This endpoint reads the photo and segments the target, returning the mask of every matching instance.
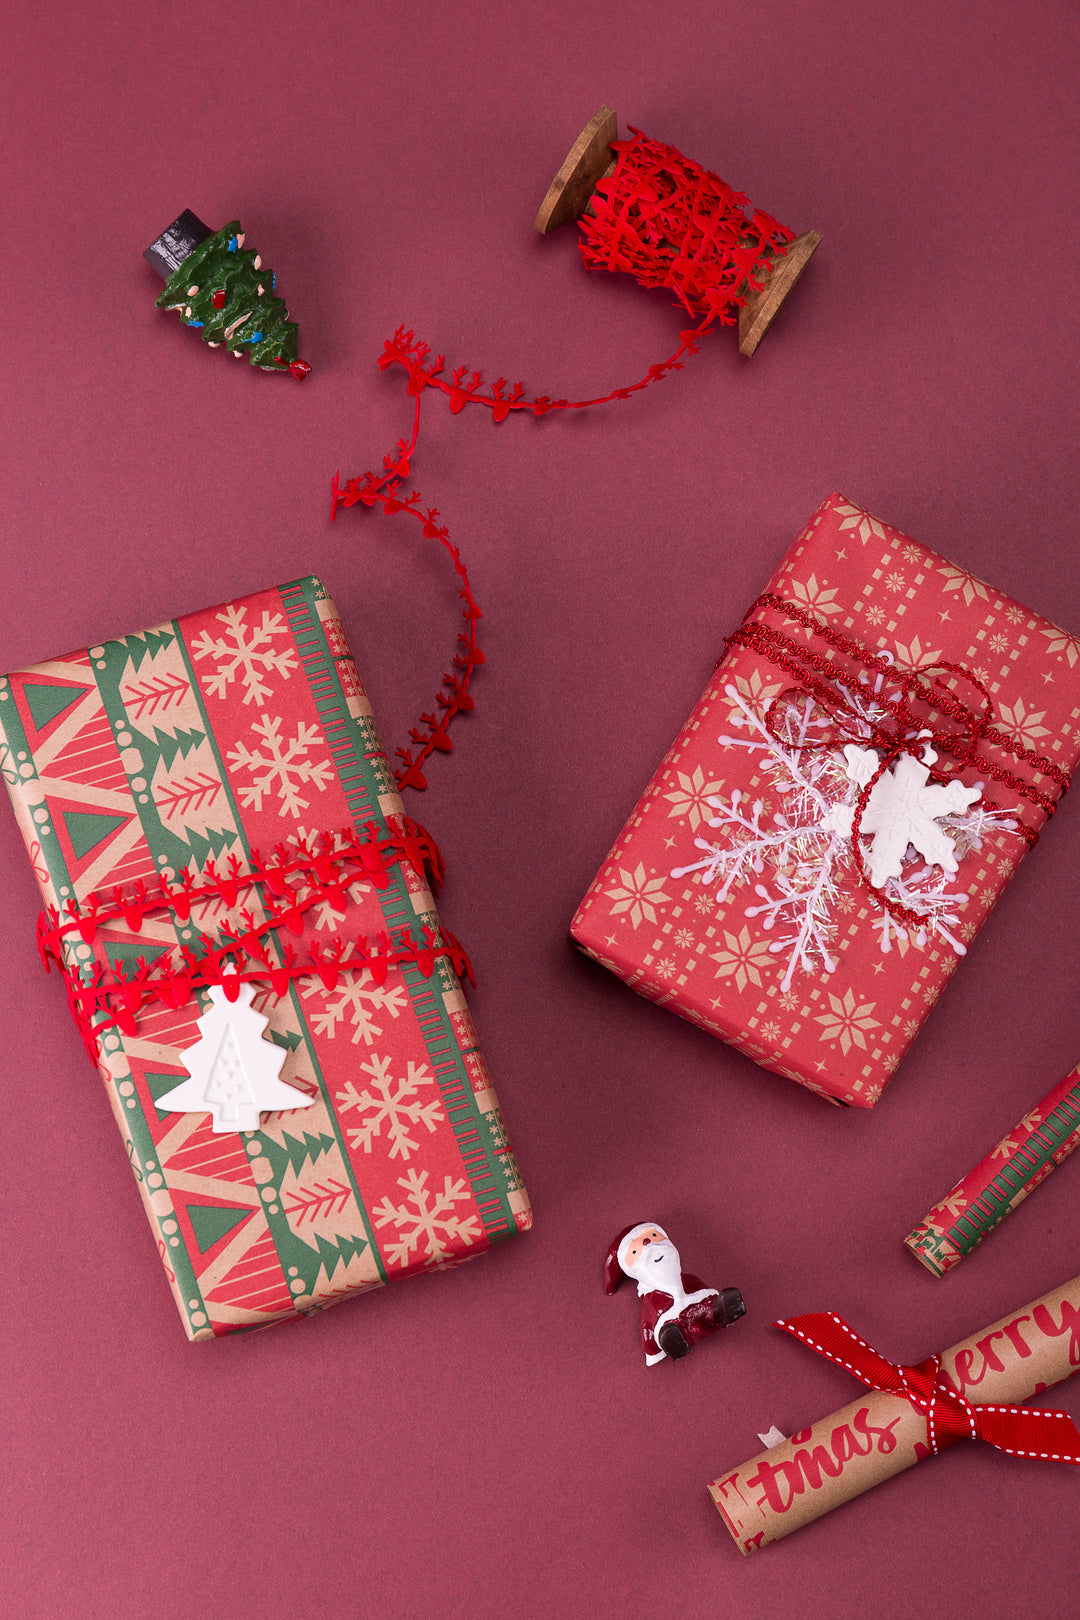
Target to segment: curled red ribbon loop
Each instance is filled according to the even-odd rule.
[[[799,1339],[816,1352],[848,1370],[868,1388],[903,1397],[927,1419],[927,1444],[932,1455],[962,1438],[980,1439],[1011,1455],[1080,1465],[1080,1434],[1069,1414],[1062,1411],[1035,1409],[1014,1405],[974,1405],[965,1399],[943,1373],[939,1355],[913,1366],[889,1362],[835,1313],[820,1312],[780,1321],[772,1324]]]

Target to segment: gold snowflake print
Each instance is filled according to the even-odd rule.
[[[858,1003],[850,986],[843,996],[828,993],[831,1011],[818,1016],[815,1021],[823,1026],[820,1039],[838,1042],[845,1057],[853,1045],[865,1051],[867,1045],[866,1034],[871,1030],[880,1027],[880,1022],[871,1016],[876,1002]]]
[[[752,938],[749,927],[744,925],[738,936],[725,930],[724,937],[727,948],[710,954],[718,964],[716,978],[732,977],[739,992],[743,991],[748,983],[758,986],[762,984],[761,971],[772,964],[772,956],[765,941]]]
[[[671,898],[663,892],[664,876],[648,879],[643,863],[639,862],[633,872],[623,867],[617,872],[622,885],[605,891],[606,896],[615,902],[611,909],[612,915],[627,915],[635,931],[643,919],[654,924],[657,920],[655,907],[659,904],[670,902]]]

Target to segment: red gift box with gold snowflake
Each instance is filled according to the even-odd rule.
[[[73,1014],[103,1079],[187,1335],[202,1339],[296,1317],[400,1277],[461,1262],[530,1225],[530,1211],[459,981],[468,959],[440,925],[432,895],[443,866],[431,838],[406,816],[339,618],[321,582],[308,578],[14,673],[0,681],[0,747],[5,779],[45,902],[38,938],[46,965],[60,970]]]
[[[642,994],[724,1039],[763,1065],[839,1103],[872,1108],[979,929],[1066,788],[1080,752],[1080,643],[1065,631],[836,494],[820,507],[726,646],[706,691],[633,812],[572,921],[575,943]]]

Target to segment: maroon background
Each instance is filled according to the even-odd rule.
[[[404,320],[450,356],[550,393],[604,391],[671,351],[683,321],[664,296],[580,268],[572,229],[542,241],[530,224],[554,168],[599,101],[720,172],[783,221],[826,239],[789,305],[750,363],[725,331],[682,373],[642,397],[577,418],[491,420],[429,398],[415,477],[463,547],[485,615],[476,710],[415,804],[450,863],[443,915],[472,951],[481,983],[472,1003],[538,1215],[535,1232],[468,1267],[343,1305],[300,1326],[193,1348],[185,1343],[108,1109],[31,941],[38,896],[12,817],[0,814],[5,1110],[2,1139],[4,1556],[8,1612],[44,1617],[551,1616],[1075,1613],[1079,1474],[962,1446],[744,1563],[704,1491],[709,1478],[757,1450],[756,1430],[806,1424],[853,1397],[851,1380],[767,1326],[776,1315],[834,1307],[891,1356],[920,1359],[1078,1271],[1080,1162],[1069,1164],[946,1282],[933,1281],[901,1246],[905,1232],[1079,1056],[1080,805],[1068,802],[998,909],[875,1113],[839,1112],[640,999],[566,945],[568,918],[643,785],[704,684],[722,641],[817,503],[834,487],[1068,627],[1080,631],[1076,554],[1077,12],[1070,4],[839,3],[503,5],[114,4],[8,10],[3,406],[6,461],[0,668],[11,668],[314,570],[333,589],[390,744],[429,700],[453,634],[453,577],[413,524],[356,509],[329,526],[329,475],[374,466],[409,422],[402,377],[374,369],[383,337]],[[238,366],[153,307],[158,284],[139,252],[186,205],[214,225],[239,215],[297,315],[312,374],[302,385]],[[643,1367],[633,1294],[603,1297],[599,1264],[617,1228],[648,1215],[668,1223],[692,1270],[746,1291],[747,1320],[679,1366]]]

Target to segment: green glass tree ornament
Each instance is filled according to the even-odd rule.
[[[297,377],[305,377],[312,367],[297,357],[298,324],[289,320],[285,302],[275,295],[276,276],[264,266],[259,255],[244,247],[245,237],[237,220],[212,233],[190,210],[185,210],[143,254],[166,281],[155,306],[179,311],[186,324],[197,329],[209,347],[225,346],[237,359],[246,354],[251,364],[272,372],[288,372]]]

